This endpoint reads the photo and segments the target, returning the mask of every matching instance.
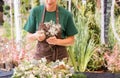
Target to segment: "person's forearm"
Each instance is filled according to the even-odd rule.
[[[36,41],[34,40],[42,41],[46,38],[45,34],[40,32],[40,31],[35,32],[37,33],[28,33],[27,36],[28,41]]]
[[[58,39],[57,43],[56,44],[56,45],[65,46],[70,46],[74,44],[74,38],[68,37],[69,38],[62,39]]]
[[[31,42],[36,40],[35,34],[29,33],[27,35],[27,40],[30,41],[31,41]]]
[[[74,41],[74,36],[71,36],[64,39],[58,39],[54,36],[55,37],[51,37],[46,40],[48,43],[49,44],[57,45],[64,46],[68,46],[73,45]]]

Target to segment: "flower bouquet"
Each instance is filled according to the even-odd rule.
[[[50,22],[46,22],[42,25],[39,26],[39,33],[44,33],[45,34],[47,38],[53,36],[57,36],[60,31],[61,27],[61,25],[60,24],[56,24],[51,20]],[[42,35],[40,34],[39,34],[40,36]]]

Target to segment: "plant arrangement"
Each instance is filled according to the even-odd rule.
[[[13,78],[70,78],[68,77],[72,76],[73,68],[67,65],[64,65],[66,64],[62,61],[57,60],[56,62],[49,62],[49,64],[45,58],[40,59],[42,60],[37,60],[33,59],[28,61],[29,60],[24,60],[14,69],[14,73],[12,77]]]

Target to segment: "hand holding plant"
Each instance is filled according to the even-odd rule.
[[[51,20],[50,22],[45,22],[42,26],[41,24],[39,30],[40,32],[44,32],[44,33],[46,36],[48,38],[52,36],[55,36],[60,32],[61,26],[60,24],[56,24]]]
[[[44,31],[42,30],[40,30],[35,33],[37,40],[41,41],[45,40],[46,36]]]

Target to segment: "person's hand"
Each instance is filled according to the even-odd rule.
[[[46,36],[44,32],[41,31],[37,31],[35,34],[36,39],[39,41],[41,41],[45,40]]]
[[[50,38],[46,39],[46,42],[50,43],[48,44],[56,45],[58,41],[58,39],[54,36],[52,37],[48,37]]]

